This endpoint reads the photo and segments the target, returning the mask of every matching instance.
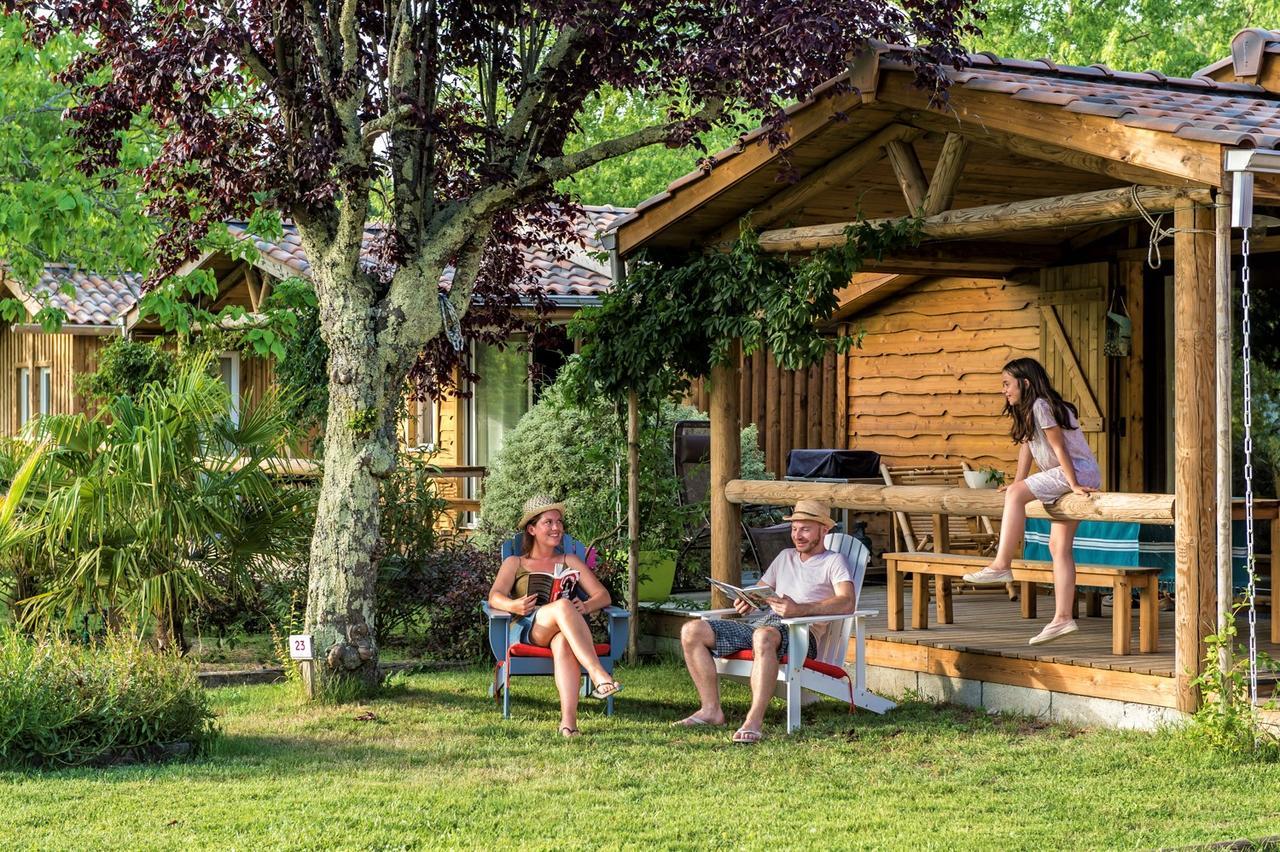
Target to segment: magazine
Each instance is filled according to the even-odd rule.
[[[762,589],[746,589],[712,578],[708,578],[711,584],[730,597],[743,601],[753,608],[760,609],[767,609],[769,605],[765,600],[772,592],[766,588]]]
[[[536,605],[541,606],[562,598],[572,598],[576,592],[580,578],[580,571],[563,563],[556,563],[551,573],[539,572],[530,572],[527,576],[528,582],[527,593],[536,596]]]

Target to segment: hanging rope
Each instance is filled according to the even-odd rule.
[[[1141,202],[1138,192],[1138,186],[1130,186],[1130,193],[1134,205],[1144,220],[1150,228],[1147,263],[1150,269],[1158,269],[1162,261],[1159,243],[1180,232],[1187,233],[1215,233],[1207,229],[1181,229],[1174,227],[1165,228],[1161,225],[1164,214],[1160,213],[1153,217]]]
[[[1251,370],[1250,255],[1249,227],[1243,228],[1241,283],[1242,327],[1242,415],[1244,438],[1244,471],[1247,571],[1249,682],[1251,704],[1257,705],[1258,654],[1256,632],[1256,567],[1254,522]],[[1277,558],[1280,554],[1273,554],[1272,559]]]

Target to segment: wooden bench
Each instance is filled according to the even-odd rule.
[[[890,630],[903,630],[904,591],[903,574],[912,573],[912,629],[928,629],[929,587],[929,575],[936,575],[938,620],[948,625],[953,622],[950,584],[946,578],[963,576],[990,563],[990,557],[943,553],[901,552],[885,554],[888,579],[888,625]],[[1112,618],[1112,653],[1125,656],[1131,653],[1131,590],[1139,591],[1139,645],[1141,653],[1155,653],[1158,649],[1157,579],[1161,569],[1078,564],[1076,574],[1077,586],[1110,588],[1113,595]],[[1012,569],[1015,581],[1021,584],[1021,615],[1028,619],[1036,617],[1036,583],[1053,583],[1052,563],[1045,561],[1013,560]],[[1094,595],[1088,602],[1087,615],[1101,616],[1101,596]],[[1073,602],[1073,614],[1078,614],[1077,607]]]

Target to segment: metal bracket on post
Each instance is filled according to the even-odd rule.
[[[1268,150],[1250,149],[1233,149],[1224,153],[1224,169],[1232,174],[1232,190],[1231,194],[1232,214],[1232,227],[1239,228],[1251,227],[1253,222],[1253,190],[1255,174],[1280,174],[1280,152]]]

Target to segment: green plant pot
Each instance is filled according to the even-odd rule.
[[[676,551],[665,549],[659,550],[639,550],[639,579],[637,596],[639,601],[660,602],[665,600],[670,596],[676,568]]]

